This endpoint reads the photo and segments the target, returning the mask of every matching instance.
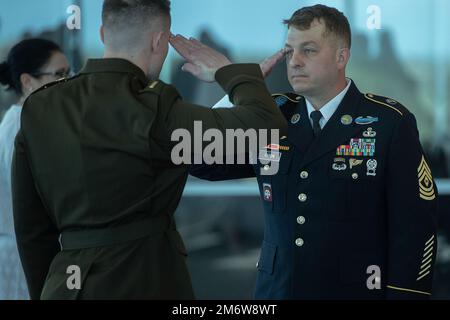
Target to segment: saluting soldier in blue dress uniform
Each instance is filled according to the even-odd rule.
[[[340,11],[321,5],[299,9],[286,23],[289,27],[286,45],[286,56],[289,80],[296,94],[274,95],[275,100],[289,123],[288,135],[281,138],[280,143],[267,146],[265,152],[258,153],[260,161],[255,165],[202,165],[192,168],[191,175],[210,180],[222,180],[234,178],[257,177],[265,214],[265,230],[261,253],[257,266],[258,272],[255,297],[261,299],[424,299],[431,297],[433,273],[436,251],[436,216],[437,192],[430,169],[421,146],[415,118],[405,107],[395,100],[360,92],[354,82],[345,76],[345,69],[350,56],[351,32],[348,20]],[[271,169],[271,165],[261,163],[271,159],[278,162],[278,172],[274,175],[261,174]]]

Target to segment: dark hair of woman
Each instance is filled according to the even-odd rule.
[[[39,74],[41,68],[45,66],[49,61],[54,52],[61,52],[60,46],[50,41],[42,39],[29,39],[20,42],[11,49],[6,60],[0,64],[0,84],[7,86],[7,90],[14,90],[19,97],[23,94],[22,85],[20,80],[20,76],[25,73],[32,75]]]

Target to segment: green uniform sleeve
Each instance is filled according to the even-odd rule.
[[[436,230],[437,226],[437,193],[430,169],[427,163],[419,140],[419,136],[415,119],[412,114],[406,114],[400,122],[394,133],[390,148],[387,172],[388,222],[388,232],[387,295],[387,299],[428,299],[431,294],[434,266],[437,248]]]
[[[230,65],[219,70],[216,75],[217,81],[229,95],[236,108],[225,108],[213,109],[201,107],[187,103],[180,99],[178,95],[170,94],[164,95],[164,98],[173,100],[163,104],[169,106],[167,121],[168,127],[172,130],[180,128],[184,128],[193,133],[193,121],[202,121],[202,125],[204,130],[215,128],[223,132],[227,129],[281,129],[281,134],[287,133],[287,124],[282,114],[267,89],[262,76],[259,66],[255,65],[250,65],[242,64],[240,65]],[[167,88],[173,90],[172,86]]]
[[[55,255],[60,251],[59,238],[59,233],[50,218],[39,196],[34,183],[30,166],[27,159],[26,148],[22,133],[20,131],[16,138],[12,170],[12,179],[13,201],[14,220],[16,239],[21,260],[28,286],[31,299],[36,300],[40,298],[41,292],[51,263]]]
[[[195,121],[201,122],[202,133],[209,129],[217,129],[225,136],[227,129],[241,129],[245,131],[249,129],[280,129],[280,136],[287,134],[287,124],[285,119],[267,89],[259,66],[252,64],[237,64],[224,67],[216,72],[216,79],[229,96],[236,107],[231,109],[225,108],[213,109],[183,101],[175,88],[160,82],[151,85],[141,93],[141,97],[146,105],[157,105],[157,117],[154,125],[164,132],[168,140],[176,129],[186,129],[193,137],[195,133],[194,126]]]

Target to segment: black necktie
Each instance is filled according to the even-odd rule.
[[[321,112],[319,111],[313,111],[310,115],[310,116],[313,121],[313,129],[314,135],[316,138],[320,134],[321,128],[319,123],[322,117],[323,117]]]

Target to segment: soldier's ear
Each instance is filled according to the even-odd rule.
[[[100,37],[103,44],[104,44],[104,28],[103,24],[100,28]]]
[[[164,32],[160,31],[158,32],[156,32],[152,33],[151,47],[151,51],[154,53],[156,53],[160,52],[164,48],[163,44],[163,40]]]
[[[350,58],[350,50],[347,48],[339,48],[337,54],[337,60],[338,68],[340,69],[344,69],[346,66]]]

